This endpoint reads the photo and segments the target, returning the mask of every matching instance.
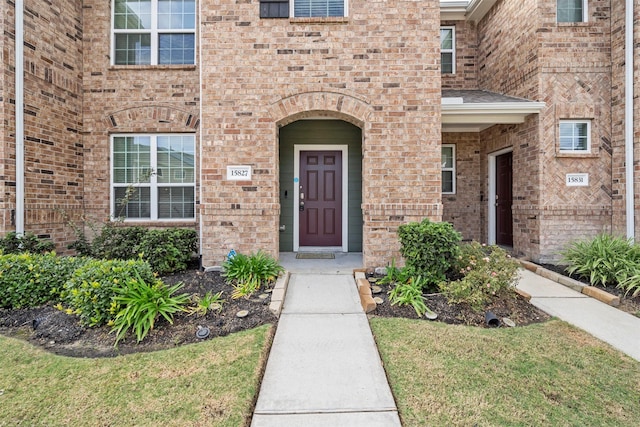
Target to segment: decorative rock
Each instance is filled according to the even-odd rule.
[[[382,292],[382,288],[379,286],[373,286],[372,285],[371,290],[373,294],[378,294]]]
[[[268,298],[269,298],[269,294],[263,293],[265,294],[261,294],[257,297],[261,300],[264,300]]]
[[[376,275],[380,275],[385,276],[387,273],[387,268],[385,267],[376,267],[375,269],[375,273]]]
[[[504,317],[503,319],[502,317],[502,322],[507,326],[511,327],[515,327],[516,325],[514,321],[508,318]]]
[[[384,300],[380,297],[374,297],[373,299],[375,303],[379,305],[384,303]]]
[[[427,310],[426,314],[425,312],[425,317],[430,320],[434,320],[438,318],[437,313],[434,312],[430,310]]]
[[[374,283],[378,281],[378,278],[374,277],[371,277],[368,279],[370,283]]]
[[[236,317],[241,318],[242,318],[246,317],[249,313],[249,311],[247,310],[242,310],[236,313]]]

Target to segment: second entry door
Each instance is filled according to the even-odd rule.
[[[513,179],[512,162],[512,153],[510,152],[496,157],[496,194],[495,198],[496,214],[496,242],[498,245],[513,246],[513,228],[512,205],[512,183]]]
[[[342,246],[342,151],[300,151],[300,158],[299,211],[299,246],[326,246]]]

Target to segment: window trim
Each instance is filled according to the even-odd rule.
[[[110,135],[110,159],[109,163],[110,171],[110,191],[109,195],[110,217],[112,221],[121,221],[134,223],[149,222],[196,222],[197,194],[197,168],[196,155],[197,157],[196,135],[192,133],[119,133]],[[194,149],[194,177],[192,183],[158,183],[157,176],[157,142],[158,138],[163,136],[179,136],[183,137],[188,136],[193,139]],[[114,181],[114,139],[119,137],[146,137],[150,138],[150,168],[153,172],[150,177],[149,183],[134,183],[120,184],[116,185]],[[158,215],[158,191],[160,187],[192,187],[194,191],[194,217],[174,218],[160,218]],[[150,208],[150,216],[147,218],[129,218],[116,216],[115,207],[115,188],[126,188],[130,186],[141,188],[150,188],[150,194],[149,198]]]
[[[449,168],[445,168],[442,164],[442,154],[441,157],[441,181],[442,179],[442,172],[451,171],[452,173],[452,192],[445,192],[443,189],[441,183],[441,194],[445,194],[449,195],[456,194],[457,185],[456,180],[456,144],[441,144],[441,148],[451,148],[452,152],[453,166]]]
[[[158,29],[158,0],[151,0],[151,29],[115,29],[115,0],[111,0],[110,27],[111,36],[110,57],[110,66],[115,67],[176,67],[193,66],[197,65],[198,39],[196,30],[197,26],[198,3],[195,1],[196,10],[195,11],[196,16],[193,29],[179,28],[181,29]],[[194,59],[193,64],[162,64],[158,63],[160,46],[159,45],[160,34],[193,34],[194,38]],[[150,60],[149,64],[116,64],[116,34],[149,34],[151,39],[150,50]]]
[[[570,24],[583,23],[588,22],[588,0],[582,0],[582,19],[579,21],[559,21],[558,18],[558,12],[559,2],[562,0],[556,0],[556,23],[563,24]]]
[[[442,39],[440,39],[440,52],[441,58],[443,53],[451,53],[452,57],[452,68],[451,72],[443,72],[441,63],[441,74],[452,75],[456,75],[456,35],[455,26],[441,26],[439,30],[451,30],[452,36],[452,49],[442,49]]]
[[[591,154],[591,120],[587,119],[560,119],[558,125],[558,136],[557,140],[558,146],[558,152],[561,154]],[[562,149],[560,141],[561,136],[561,128],[562,124],[587,124],[587,131],[586,140],[587,144],[585,150],[570,150]]]
[[[334,18],[334,17],[328,17],[330,16],[322,17],[300,17],[295,15],[295,1],[297,0],[289,0],[289,17],[294,18],[300,19],[311,18]],[[344,8],[344,12],[342,17],[348,17],[349,15],[349,0],[342,0],[343,2]],[[335,18],[339,18],[340,17],[336,17]]]

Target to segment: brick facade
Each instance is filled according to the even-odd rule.
[[[514,253],[537,261],[554,262],[566,241],[604,231],[625,232],[624,98],[624,0],[588,0],[588,23],[556,24],[554,0],[531,2],[500,0],[479,20],[439,20],[439,1],[350,1],[348,18],[260,19],[259,1],[200,0],[196,65],[186,66],[110,66],[111,2],[102,0],[59,0],[45,5],[29,0],[25,2],[25,229],[55,241],[60,252],[75,238],[70,222],[95,226],[108,219],[110,212],[110,136],[131,133],[192,133],[197,140],[196,221],[137,222],[142,225],[195,227],[200,233],[203,266],[218,266],[231,248],[247,253],[261,249],[277,256],[280,215],[279,128],[297,120],[331,118],[347,121],[362,129],[362,201],[364,265],[385,265],[398,256],[397,226],[426,217],[451,221],[466,239],[489,240],[489,164],[495,153],[511,150],[513,157],[513,229]],[[478,89],[546,103],[546,107],[519,124],[499,124],[474,132],[441,132],[441,89]],[[0,200],[0,233],[15,229],[15,130],[13,2],[0,5],[4,17],[1,55],[3,60],[0,106],[4,126],[0,138],[0,172],[5,190]],[[580,155],[559,154],[558,121],[562,119],[591,119],[591,153]],[[456,74],[440,76],[439,26],[456,27]],[[441,195],[440,144],[456,144],[456,193]],[[640,119],[634,123],[635,153],[635,206],[640,206]],[[226,168],[230,165],[252,165],[251,181],[227,181]],[[588,187],[566,187],[567,173],[589,173]],[[640,91],[640,61],[635,62],[635,92]],[[640,98],[634,97],[635,118],[640,115]],[[635,18],[640,21],[640,0],[635,0]],[[635,27],[636,46],[640,40],[640,26]]]

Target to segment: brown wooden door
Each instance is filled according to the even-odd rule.
[[[299,193],[300,225],[299,242],[300,246],[342,246],[342,151],[300,151],[300,186]]]
[[[496,229],[496,242],[498,245],[513,246],[513,229],[512,206],[512,180],[513,176],[512,167],[512,153],[507,153],[496,157]]]

